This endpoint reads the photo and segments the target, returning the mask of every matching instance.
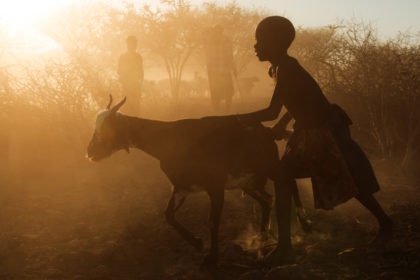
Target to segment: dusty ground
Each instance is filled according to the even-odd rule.
[[[310,197],[310,185],[300,182],[300,188],[314,224],[314,233],[305,235],[295,224],[293,240],[297,255],[297,265],[267,269],[258,268],[257,258],[271,248],[267,245],[261,248],[251,242],[256,221],[256,207],[248,197],[242,198],[239,192],[232,191],[227,195],[221,230],[221,263],[219,271],[210,273],[199,268],[205,252],[197,252],[187,244],[166,224],[163,213],[170,193],[169,183],[160,171],[156,161],[140,152],[133,152],[129,155],[121,152],[111,158],[98,164],[91,164],[81,160],[77,165],[61,163],[47,169],[34,166],[29,169],[10,171],[10,176],[2,178],[0,217],[0,279],[8,280],[17,279],[176,279],[416,279],[416,275],[420,275],[420,210],[418,186],[404,183],[394,178],[381,177],[383,188],[377,195],[397,225],[395,240],[386,247],[372,248],[365,245],[375,236],[376,226],[372,217],[353,200],[332,211],[315,211]],[[207,221],[208,202],[205,194],[197,194],[188,198],[185,207],[179,211],[178,218],[194,232],[209,240]]]
[[[314,224],[313,234],[304,234],[296,223],[293,229],[293,240],[297,256],[297,265],[260,269],[257,260],[272,247],[256,242],[253,228],[257,228],[258,208],[249,197],[242,198],[239,191],[227,193],[220,232],[220,266],[218,271],[212,272],[200,270],[200,265],[206,252],[198,252],[180,238],[176,232],[165,223],[164,212],[170,193],[170,184],[161,171],[157,161],[141,152],[133,150],[129,155],[122,151],[99,163],[90,163],[83,157],[89,135],[82,135],[78,143],[66,142],[60,138],[53,141],[54,147],[32,145],[34,141],[25,137],[7,165],[0,164],[0,280],[52,279],[69,280],[107,280],[112,279],[131,280],[178,279],[190,280],[213,279],[380,279],[415,279],[420,272],[420,206],[419,193],[420,183],[409,182],[382,163],[374,163],[383,189],[376,196],[397,223],[396,239],[384,248],[370,248],[366,245],[374,237],[377,227],[374,220],[356,201],[352,200],[332,211],[314,211],[310,185],[304,181],[298,182],[304,203]],[[209,244],[208,217],[208,198],[203,194],[196,194],[189,197],[177,216],[180,221]],[[200,116],[207,113],[195,105],[176,111],[176,118]],[[237,111],[250,111],[256,108],[246,108],[242,105]],[[156,119],[175,118],[161,114]],[[185,117],[179,112],[188,112]],[[59,136],[60,131],[52,133]]]

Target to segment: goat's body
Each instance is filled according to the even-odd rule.
[[[166,147],[166,152],[160,156],[161,167],[176,187],[192,190],[201,189],[205,191],[215,188],[225,188],[229,189],[237,187],[244,188],[251,186],[258,177],[269,177],[279,159],[276,145],[272,138],[262,125],[246,127],[234,119],[221,117],[207,120],[183,120],[172,123],[173,127],[170,140]]]
[[[127,117],[129,121],[137,124],[128,125],[135,129],[131,133],[130,144],[150,154],[160,160],[162,169],[176,188],[183,188],[187,191],[206,190],[216,188],[234,188],[249,185],[259,177],[271,177],[275,167],[279,160],[277,147],[272,137],[265,127],[260,124],[244,125],[236,119],[231,117],[221,117],[206,119],[187,119],[170,122],[163,122]],[[217,182],[218,186],[213,185]]]
[[[196,238],[180,224],[175,219],[175,213],[190,192],[205,191],[209,195],[211,203],[212,238],[210,255],[205,259],[213,264],[217,259],[217,232],[224,199],[224,189],[240,188],[259,202],[262,207],[262,220],[261,231],[266,231],[271,207],[271,197],[265,192],[264,187],[268,178],[272,178],[279,161],[277,146],[270,132],[259,123],[249,124],[244,124],[234,117],[215,117],[204,119],[187,119],[170,122],[162,122],[128,117],[121,115],[121,120],[129,130],[128,135],[130,145],[138,148],[159,159],[161,168],[173,184],[173,193],[166,212],[167,221],[180,233],[183,238],[198,249],[202,248],[202,241]]]
[[[137,118],[118,114],[112,121],[118,143],[117,149],[132,147],[138,148],[160,160],[160,167],[174,185],[173,194],[168,204],[166,215],[168,223],[173,226],[184,239],[198,249],[202,249],[202,241],[196,238],[175,219],[175,211],[180,208],[189,192],[205,191],[209,196],[211,204],[211,246],[210,253],[206,258],[206,262],[213,264],[217,261],[218,228],[224,200],[224,189],[239,188],[259,202],[262,208],[261,231],[266,231],[268,224],[271,207],[271,196],[265,192],[264,187],[268,178],[273,178],[279,163],[279,157],[276,143],[267,128],[258,123],[244,124],[234,117],[214,117],[202,119],[187,119],[170,122],[164,122]],[[94,159],[98,160],[110,154],[97,150]],[[96,146],[93,142],[90,144],[91,154]]]

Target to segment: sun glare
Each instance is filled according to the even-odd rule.
[[[18,52],[41,52],[56,48],[55,43],[53,42],[39,31],[38,26],[37,25],[62,5],[78,1],[76,0],[0,0],[0,27],[3,33],[8,34],[8,38],[14,42],[14,49]]]
[[[70,1],[66,0],[62,1],[56,0],[17,0],[7,1],[0,1],[0,11],[1,21],[4,26],[5,24],[7,28],[18,29],[24,29],[29,27],[34,24],[39,20],[46,16],[50,12],[59,5]]]

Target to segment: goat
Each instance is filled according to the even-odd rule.
[[[211,245],[209,254],[204,259],[203,265],[213,265],[217,263],[218,255],[218,229],[224,201],[224,189],[241,188],[244,192],[254,198],[262,207],[261,232],[265,232],[268,227],[271,204],[271,197],[264,189],[268,177],[272,178],[279,161],[277,146],[269,129],[258,123],[244,125],[236,117],[226,116],[197,119],[185,119],[167,122],[138,118],[125,115],[117,112],[125,102],[126,98],[111,108],[112,95],[110,101],[106,109],[98,114],[95,129],[87,150],[87,155],[90,160],[97,161],[109,156],[115,151],[123,149],[128,151],[130,147],[138,148],[160,160],[160,166],[173,185],[173,192],[168,204],[166,215],[167,222],[188,242],[199,250],[203,250],[203,243],[201,239],[195,237],[175,219],[175,212],[180,208],[188,194],[197,191],[204,191],[209,195],[211,206],[210,218],[211,222]],[[296,189],[294,193],[296,207],[302,207]],[[304,228],[306,220],[298,216]]]

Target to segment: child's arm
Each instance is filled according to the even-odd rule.
[[[271,129],[276,140],[280,140],[289,138],[291,132],[286,130],[286,128],[288,124],[293,118],[289,112],[286,112],[282,117],[277,124],[272,127]]]

